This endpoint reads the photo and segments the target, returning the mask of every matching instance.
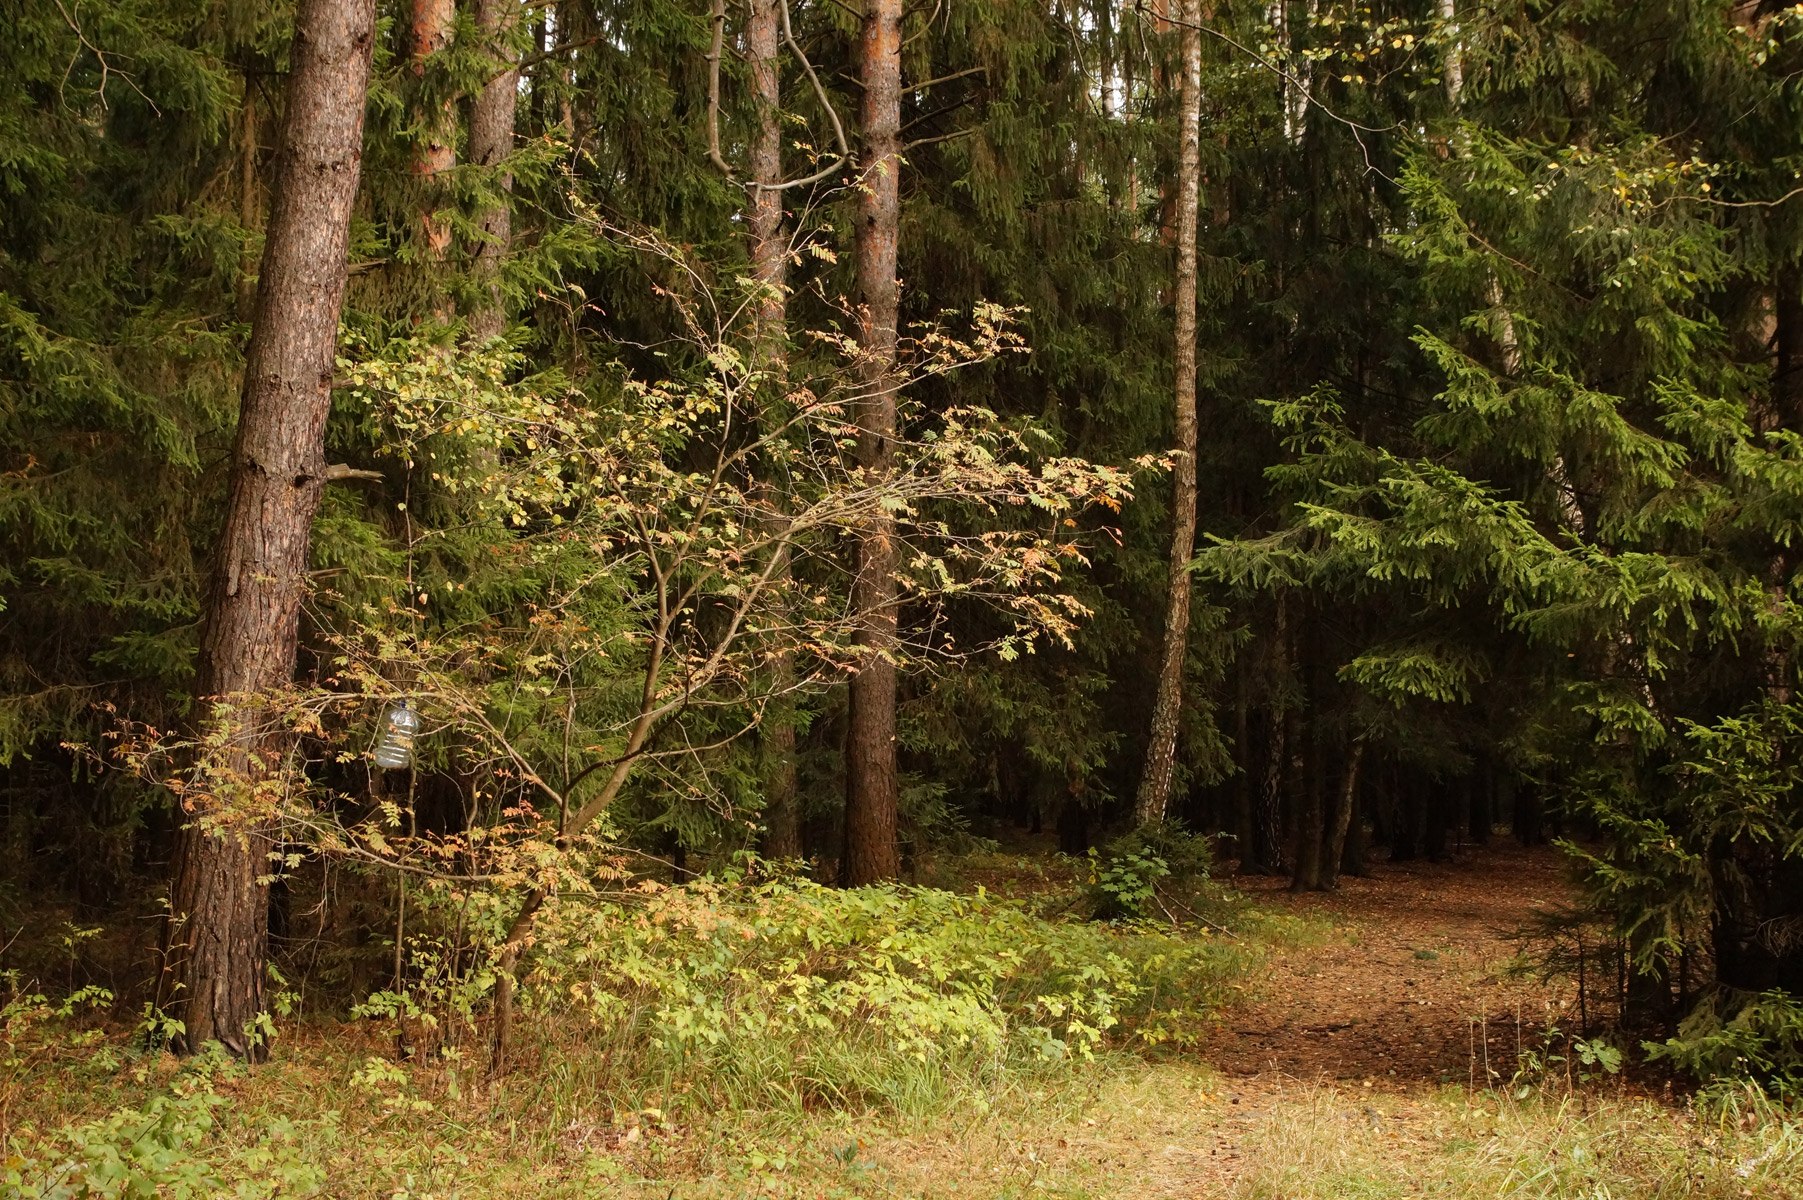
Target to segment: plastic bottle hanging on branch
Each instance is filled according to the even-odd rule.
[[[382,714],[380,734],[371,757],[377,766],[384,769],[405,769],[413,764],[415,743],[422,724],[421,718],[405,699],[388,705]]]

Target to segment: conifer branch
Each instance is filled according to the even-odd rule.
[[[912,85],[906,90],[913,91],[921,91],[942,83],[948,82],[975,74],[987,74],[988,70],[987,66],[978,66],[939,77],[923,82]]]

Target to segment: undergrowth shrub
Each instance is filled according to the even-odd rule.
[[[1172,908],[1187,908],[1197,885],[1208,879],[1213,867],[1211,844],[1207,838],[1188,831],[1180,822],[1168,821],[1156,825],[1139,827],[1109,843],[1101,853],[1091,848],[1089,860],[1089,881],[1085,896],[1097,920],[1135,920],[1159,917],[1176,918]]]
[[[949,1094],[993,1087],[1008,1069],[1037,1072],[1093,1057],[1107,1048],[1187,1043],[1256,962],[1255,951],[1208,936],[1044,918],[1014,900],[895,884],[847,891],[787,877],[758,882],[704,879],[669,888],[644,883],[638,892],[567,900],[547,909],[539,925],[531,967],[521,984],[520,1003],[571,1068],[589,1075],[585,1087],[618,1095],[668,1088],[733,1106],[928,1108]]]
[[[152,1096],[140,1107],[120,1108],[102,1118],[41,1135],[29,1127],[14,1131],[0,1151],[0,1195],[28,1200],[72,1200],[103,1197],[112,1200],[191,1200],[226,1195],[247,1199],[317,1194],[326,1172],[305,1150],[300,1128],[281,1117],[270,1120],[244,1137],[221,1137],[219,1111],[228,1101],[215,1090],[205,1069],[177,1081],[167,1094]]]

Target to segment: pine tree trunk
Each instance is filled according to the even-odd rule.
[[[1247,852],[1240,865],[1240,873],[1252,875],[1273,875],[1282,873],[1281,823],[1288,754],[1287,741],[1287,723],[1282,713],[1274,710],[1269,715],[1267,725],[1266,758],[1258,792],[1254,799],[1251,828],[1252,837]]]
[[[1177,240],[1175,300],[1175,436],[1172,493],[1172,533],[1167,570],[1167,604],[1157,688],[1145,766],[1135,805],[1135,823],[1144,826],[1164,821],[1168,807],[1181,714],[1183,673],[1187,652],[1192,584],[1188,564],[1194,553],[1197,490],[1196,321],[1197,279],[1197,235],[1200,174],[1199,136],[1201,35],[1198,29],[1200,7],[1196,0],[1183,0],[1181,47],[1182,59],[1179,178],[1176,206]]]
[[[861,393],[854,406],[857,463],[870,479],[879,480],[891,470],[896,423],[896,357],[899,310],[898,267],[902,0],[866,0],[859,59],[864,147],[856,231],[857,266],[861,295]],[[896,673],[891,654],[896,638],[895,525],[888,515],[876,515],[859,532],[852,595],[861,661],[850,682],[844,839],[839,881],[848,887],[897,878],[900,868],[897,834],[899,782],[896,749]]]
[[[426,58],[449,46],[454,31],[455,11],[454,0],[414,0],[412,26],[415,75],[424,75]],[[427,128],[427,137],[414,164],[414,173],[434,182],[455,165],[454,135],[455,131],[455,113],[449,100],[421,114]],[[426,209],[422,215],[429,259],[434,262],[442,261],[449,250],[451,238],[450,224],[434,215],[435,188],[428,188]]]
[[[1494,774],[1487,767],[1470,781],[1468,821],[1467,834],[1474,846],[1482,847],[1487,844],[1493,822],[1492,794]]]
[[[1370,773],[1361,770],[1359,778],[1355,781],[1351,815],[1343,852],[1339,860],[1339,873],[1344,876],[1367,878],[1371,876],[1368,860],[1372,835],[1366,824],[1368,819],[1375,825],[1375,806],[1370,802],[1373,790],[1369,781]]]
[[[521,14],[516,0],[476,0],[476,21],[499,60],[508,63],[507,68],[483,85],[472,106],[469,135],[469,156],[474,165],[494,169],[513,152],[519,76],[509,38]],[[477,216],[483,239],[475,250],[475,267],[481,298],[470,322],[471,338],[479,344],[500,335],[506,327],[506,311],[497,275],[511,239],[511,207],[505,195],[511,190],[512,176],[504,173],[494,185],[503,195],[500,203],[483,208]]]
[[[1803,996],[1803,957],[1795,943],[1794,930],[1803,927],[1803,862],[1775,847],[1744,837],[1731,841],[1723,837],[1711,848],[1710,865],[1715,903],[1712,936],[1717,983],[1746,993],[1780,989]]]
[[[1803,995],[1803,950],[1793,932],[1803,928],[1803,861],[1744,835],[1733,840],[1719,839],[1709,854],[1714,908],[1712,939],[1717,983],[1748,993],[1778,989]],[[1773,403],[1782,429],[1803,432],[1803,269],[1793,262],[1778,269],[1774,281]],[[1769,701],[1781,704],[1790,702],[1796,667],[1784,639],[1773,639],[1761,656],[1761,683]],[[1788,581],[1794,573],[1795,548],[1780,545],[1772,556],[1767,585],[1773,612],[1784,608]]]
[[[1236,761],[1239,769],[1234,788],[1233,812],[1229,827],[1242,858],[1251,842],[1251,826],[1254,807],[1253,797],[1255,764],[1253,748],[1250,741],[1249,699],[1245,665],[1241,663],[1235,707],[1234,732]]]
[[[253,318],[256,293],[256,262],[251,253],[250,231],[257,225],[260,208],[256,178],[258,158],[258,138],[254,84],[248,71],[244,77],[243,104],[241,113],[240,156],[240,221],[245,237],[241,255],[237,294],[238,319],[248,321]]]
[[[230,472],[226,509],[210,582],[197,667],[197,692],[203,710],[213,696],[239,710],[224,718],[255,727],[244,706],[292,681],[312,522],[325,482],[323,431],[330,405],[338,324],[346,280],[349,221],[359,182],[364,111],[374,38],[374,0],[304,0],[297,17],[285,114],[274,171],[273,194]],[[268,893],[258,878],[269,870],[270,840],[259,829],[235,829],[223,835],[190,823],[178,843],[160,997],[167,1012],[186,1024],[177,1048],[193,1053],[215,1040],[237,1055],[257,1052],[246,1031],[263,1011],[262,983],[267,949]],[[232,765],[250,778],[263,769],[270,740],[252,731],[239,742]]]
[[[746,39],[746,55],[758,108],[758,122],[750,150],[751,186],[747,216],[753,277],[762,291],[756,303],[756,352],[767,377],[764,402],[767,415],[779,416],[786,368],[786,286],[787,242],[783,225],[782,193],[774,189],[782,180],[779,50],[781,0],[751,0]],[[793,668],[789,653],[782,652],[773,663],[771,686],[778,697],[768,710],[761,728],[765,754],[764,775],[765,804],[762,852],[767,858],[792,859],[802,855],[794,757],[795,735],[792,706],[784,694],[792,680]],[[774,524],[784,522],[782,489],[772,481],[760,485]]]
[[[1419,857],[1423,824],[1422,787],[1419,776],[1413,771],[1399,769],[1395,816],[1389,840],[1390,862],[1413,861]]]
[[[1296,856],[1290,890],[1294,892],[1320,890],[1322,886],[1323,856],[1323,843],[1325,836],[1326,747],[1317,731],[1307,747],[1307,760],[1301,788],[1296,840]]]
[[[1327,835],[1319,880],[1321,890],[1336,891],[1348,843],[1348,833],[1354,820],[1361,766],[1366,746],[1363,741],[1354,741],[1347,756],[1334,810],[1328,822]]]
[[[1450,817],[1447,788],[1441,781],[1428,777],[1423,787],[1424,851],[1431,862],[1448,862],[1450,858],[1446,835]]]
[[[1513,833],[1523,846],[1544,844],[1544,815],[1537,787],[1517,781],[1511,788],[1511,819]]]
[[[1241,874],[1282,874],[1282,813],[1289,754],[1286,717],[1279,697],[1274,694],[1270,703],[1264,772],[1253,804],[1251,839],[1240,865]],[[1273,686],[1278,686],[1288,673],[1287,596],[1278,593],[1270,675]]]

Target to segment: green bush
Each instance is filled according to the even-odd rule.
[[[561,1043],[575,1019],[606,1043],[594,1057],[610,1074],[593,1085],[615,1091],[671,1078],[727,1104],[922,1107],[955,1090],[994,1083],[1005,1066],[1033,1070],[1093,1057],[1105,1047],[1187,1041],[1253,963],[1246,949],[1209,938],[1040,917],[1016,902],[899,884],[840,891],[797,878],[754,882],[705,880],[621,899],[566,902],[545,914],[521,998]]]
[[[0,1164],[0,1193],[32,1200],[72,1200],[91,1197],[112,1200],[178,1200],[226,1195],[245,1198],[311,1194],[324,1182],[324,1171],[302,1155],[293,1127],[279,1120],[262,1129],[249,1147],[220,1144],[214,1110],[226,1102],[202,1079],[189,1079],[166,1095],[153,1097],[140,1109],[121,1109],[99,1120],[59,1131],[53,1137],[6,1146]]]
[[[1161,896],[1170,896],[1181,901],[1192,895],[1195,885],[1208,878],[1213,866],[1211,846],[1207,838],[1193,833],[1174,820],[1157,825],[1140,827],[1112,841],[1101,853],[1090,850],[1090,881],[1085,895],[1097,920],[1135,920],[1171,915],[1160,903]]]

